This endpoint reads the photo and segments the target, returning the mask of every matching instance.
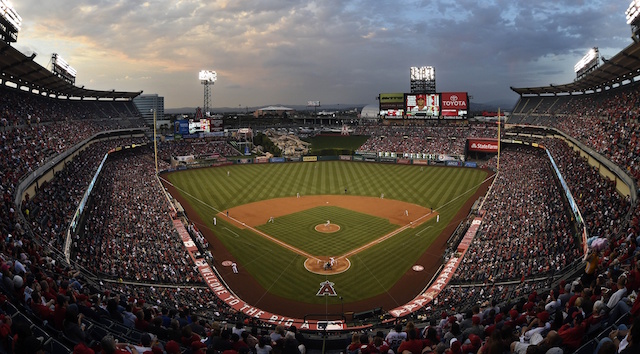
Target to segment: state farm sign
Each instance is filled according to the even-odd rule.
[[[468,139],[468,150],[473,151],[493,153],[498,153],[498,144],[497,139]]]

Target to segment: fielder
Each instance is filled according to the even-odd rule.
[[[237,265],[234,261],[231,266],[232,268],[232,270],[234,274],[238,274],[238,270]]]

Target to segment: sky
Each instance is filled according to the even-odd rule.
[[[198,79],[199,70],[215,70],[218,78],[211,88],[210,107],[256,107],[270,105],[305,105],[309,101],[318,101],[322,104],[374,104],[379,93],[410,92],[409,69],[413,66],[434,66],[436,75],[436,90],[440,92],[457,91],[468,92],[474,103],[515,103],[519,97],[509,87],[533,87],[569,83],[575,79],[574,65],[593,47],[598,47],[602,56],[609,58],[632,43],[630,26],[626,24],[625,13],[631,0],[480,0],[316,0],[151,0],[10,0],[23,22],[15,47],[26,54],[37,53],[36,62],[50,69],[51,53],[56,53],[77,70],[76,85],[95,90],[139,91],[164,96],[165,108],[198,107],[204,103],[204,87]]]

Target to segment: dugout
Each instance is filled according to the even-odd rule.
[[[376,317],[378,317],[383,314],[383,309],[380,307],[369,310],[360,312],[357,312],[353,313],[353,321],[359,321],[368,319]]]

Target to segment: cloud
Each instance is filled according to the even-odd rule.
[[[379,92],[409,91],[409,66],[430,65],[436,67],[437,90],[469,91],[477,102],[518,98],[508,87],[536,86],[571,81],[573,64],[591,47],[598,46],[610,56],[629,44],[629,30],[623,17],[628,1],[489,1],[401,0],[397,1],[333,0],[320,1],[286,0],[255,1],[241,0],[158,0],[150,1],[56,0],[48,1],[22,0],[13,4],[25,22],[16,45],[37,50],[39,61],[54,52],[61,54],[78,72],[78,84],[88,83],[94,89],[142,90],[164,96],[167,107],[198,106],[202,100],[202,88],[196,76],[200,69],[217,70],[219,78],[213,89],[214,107],[256,106],[275,103],[302,104],[310,99],[339,103],[371,103]]]

